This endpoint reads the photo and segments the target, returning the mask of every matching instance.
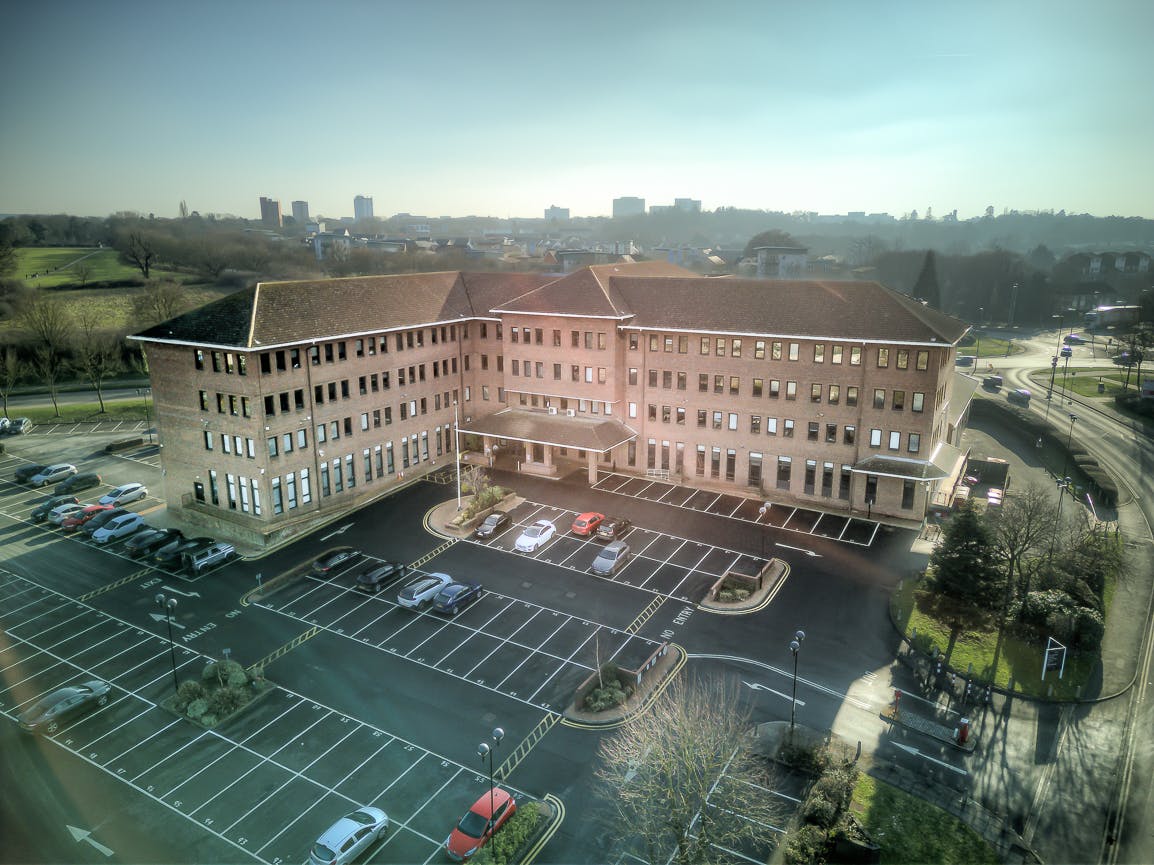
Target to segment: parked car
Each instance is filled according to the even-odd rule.
[[[145,528],[128,539],[124,547],[125,551],[133,558],[138,558],[148,555],[160,547],[177,539],[183,537],[183,533],[178,529],[170,528]]]
[[[1024,406],[1028,406],[1031,398],[1031,394],[1029,390],[1022,388],[1007,392],[1007,399],[1009,402]]]
[[[595,537],[599,540],[610,541],[619,539],[629,531],[631,527],[631,522],[628,518],[608,517],[598,526]]]
[[[82,509],[71,514],[62,520],[61,524],[61,528],[67,533],[75,532],[81,529],[85,523],[99,514],[111,510],[110,506],[93,504],[89,505],[85,505]]]
[[[501,511],[494,511],[487,516],[477,527],[474,534],[478,538],[487,538],[495,535],[502,531],[511,524],[512,520],[508,513]]]
[[[409,572],[409,568],[405,564],[390,562],[386,562],[361,573],[356,578],[355,585],[357,589],[370,592],[375,594],[391,583],[406,576]]]
[[[389,826],[389,819],[383,810],[373,807],[364,807],[339,819],[319,837],[310,851],[309,859],[310,865],[345,865],[354,861],[375,842],[385,836]]]
[[[55,494],[59,495],[73,493],[98,486],[102,483],[101,476],[94,472],[83,472],[71,476],[57,484],[54,490]]]
[[[441,589],[453,582],[449,574],[434,572],[413,581],[403,588],[397,597],[397,602],[400,606],[412,609],[422,609],[430,604]]]
[[[312,567],[312,572],[319,576],[329,576],[336,567],[360,555],[360,551],[347,547],[343,547],[330,552],[314,561]]]
[[[134,482],[119,486],[100,498],[99,503],[119,506],[147,497],[148,491],[143,484]]]
[[[483,593],[483,587],[478,583],[473,582],[463,583],[454,582],[441,589],[434,598],[433,607],[434,611],[454,615],[479,599]]]
[[[67,502],[53,509],[48,515],[46,521],[53,526],[61,526],[64,520],[84,510],[86,505],[74,502],[72,503]]]
[[[183,537],[159,548],[153,554],[152,559],[158,566],[171,569],[176,569],[181,565],[184,555],[193,553],[209,546],[214,543],[215,539],[208,537],[187,538]]]
[[[145,527],[144,517],[140,514],[129,512],[117,516],[109,520],[92,533],[93,541],[99,544],[105,544],[113,540],[127,537]]]
[[[547,520],[538,520],[530,526],[520,535],[515,543],[515,547],[518,551],[527,552],[532,552],[537,550],[552,538],[556,530],[555,524]]]
[[[573,522],[571,526],[572,533],[581,536],[589,536],[593,535],[604,519],[604,514],[596,512],[586,512],[578,516]]]
[[[36,732],[55,733],[63,722],[99,707],[108,703],[111,686],[104,681],[94,680],[79,685],[60,688],[42,698],[34,705],[20,715],[19,724],[22,729],[28,732]]]
[[[29,478],[28,483],[36,487],[41,487],[63,480],[79,472],[74,465],[66,463],[59,463],[46,466],[42,471]]]
[[[591,568],[594,573],[607,576],[612,575],[627,562],[631,554],[630,547],[622,541],[613,541],[605,546],[598,554],[592,563]]]
[[[31,478],[48,468],[48,464],[29,464],[16,469],[13,476],[15,481],[22,484],[28,483]]]
[[[189,553],[185,553],[183,561],[187,570],[194,574],[198,574],[214,565],[225,563],[236,555],[235,547],[231,543],[223,542],[216,542],[208,546]]]
[[[96,531],[118,516],[129,513],[126,509],[120,508],[108,507],[108,509],[98,514],[96,514],[84,523],[79,530],[88,536],[93,536]]]
[[[16,435],[30,433],[35,425],[28,417],[22,417],[12,420],[8,429],[8,434]]]
[[[66,495],[58,496],[54,495],[47,498],[31,512],[30,517],[36,523],[43,522],[47,519],[52,511],[61,505],[68,504],[79,504],[79,499],[73,495]]]
[[[983,378],[982,383],[983,388],[990,390],[999,390],[1005,381],[1001,375],[988,375]]]
[[[1060,349],[1060,356],[1064,358],[1068,358],[1072,357],[1072,347],[1069,345],[1063,345]]]
[[[975,365],[976,357],[968,355],[960,355],[956,357],[955,365],[959,367],[971,367]]]
[[[485,791],[476,801],[447,838],[444,845],[446,852],[455,861],[465,861],[482,848],[516,811],[516,803],[514,798],[509,792],[499,788],[489,791]]]
[[[4,434],[9,432],[11,424],[11,420],[6,416],[0,416],[0,434]]]

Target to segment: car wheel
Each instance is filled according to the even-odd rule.
[[[456,606],[453,606],[450,611],[452,616],[456,616],[458,613],[458,609],[460,609]]]
[[[54,720],[49,722],[45,725],[45,730],[49,733],[55,733],[59,729],[59,725],[57,721]]]
[[[97,705],[103,707],[108,703],[108,699],[107,695],[102,695],[97,701]]]

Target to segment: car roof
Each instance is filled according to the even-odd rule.
[[[554,524],[549,520],[542,519],[534,522],[532,526],[553,526]]]
[[[606,545],[603,549],[603,551],[619,551],[627,547],[627,544],[623,541],[619,540],[615,540]]]
[[[577,519],[588,519],[598,517],[603,517],[603,515],[598,512],[584,512],[579,515]]]

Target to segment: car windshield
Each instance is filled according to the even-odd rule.
[[[485,817],[479,814],[474,811],[470,810],[462,819],[459,824],[458,829],[464,834],[474,838],[480,838],[485,831],[488,821]]]
[[[619,555],[619,551],[611,550],[605,550],[597,557],[609,561],[614,561],[617,557]]]
[[[335,852],[323,844],[317,843],[314,847],[312,853],[313,857],[320,861],[327,862],[335,861],[336,856]]]
[[[499,521],[500,517],[496,515],[489,515],[484,521],[484,525],[492,527],[496,525]]]
[[[411,584],[403,590],[402,594],[407,598],[412,598],[417,594],[426,591],[433,586],[438,584],[437,580],[426,579],[415,583]]]
[[[543,527],[537,526],[533,526],[526,530],[525,535],[531,538],[539,537],[543,531]]]
[[[460,585],[451,585],[444,588],[441,592],[441,596],[447,599],[454,598],[458,593],[462,591],[464,587]]]
[[[347,815],[347,818],[362,825],[371,825],[376,822],[375,818],[371,815],[363,811],[357,811]]]

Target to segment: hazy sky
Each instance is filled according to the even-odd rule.
[[[577,215],[609,215],[613,197],[636,195],[655,205],[690,196],[711,210],[721,206],[842,213],[851,210],[979,215],[986,206],[1154,217],[1154,64],[1149,61],[1154,12],[1151,0],[945,2],[621,0],[582,2],[326,2],[25,0],[5,5],[0,32],[0,213],[65,212],[96,216],[125,209],[174,217],[183,198],[193,210],[258,217],[258,196],[308,200],[313,215],[350,216],[354,194],[373,196],[376,214],[538,216],[552,203]]]

